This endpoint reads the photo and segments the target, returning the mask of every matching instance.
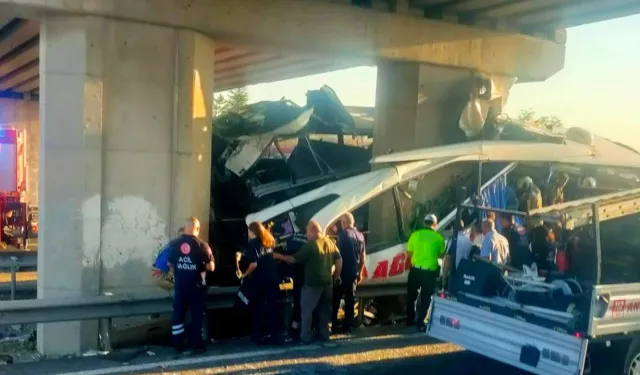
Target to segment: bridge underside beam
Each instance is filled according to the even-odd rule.
[[[57,12],[87,15],[95,15],[138,22],[196,30],[215,38],[257,48],[274,49],[299,53],[304,52],[312,58],[356,59],[363,64],[369,64],[380,58],[450,66],[493,74],[519,77],[531,81],[546,79],[562,69],[564,62],[564,45],[558,43],[521,35],[502,33],[398,14],[386,13],[326,2],[291,0],[194,0],[190,1],[158,0],[93,0],[71,1],[19,0],[0,0],[0,13],[12,12],[22,17],[36,17],[45,13]]]

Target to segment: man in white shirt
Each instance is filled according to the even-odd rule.
[[[482,222],[483,241],[480,250],[480,256],[488,259],[493,263],[501,265],[507,265],[509,258],[509,244],[506,238],[496,231],[495,227],[495,223],[492,219],[488,219]]]
[[[463,229],[465,227],[461,221],[458,225],[457,244],[455,254],[455,268],[457,268],[459,264],[462,259],[468,258],[470,252],[472,248],[473,244]],[[446,249],[446,253],[444,261],[444,269],[449,271],[450,264],[452,260],[451,258],[451,254],[453,239],[451,239],[447,242]]]

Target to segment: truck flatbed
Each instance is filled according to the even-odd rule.
[[[531,211],[527,216],[573,229],[581,226],[592,225],[597,248],[597,277],[595,285],[581,285],[582,291],[568,291],[566,297],[575,298],[568,309],[529,305],[516,302],[514,291],[520,287],[510,282],[519,278],[501,275],[511,288],[510,298],[474,295],[465,289],[441,293],[432,299],[427,332],[432,337],[456,344],[466,349],[524,370],[539,374],[561,375],[566,374],[583,374],[588,348],[595,343],[622,340],[637,342],[640,332],[640,283],[599,285],[602,255],[599,222],[640,213],[640,188],[578,200]],[[640,344],[630,344],[628,358],[640,358]],[[473,279],[473,271],[468,275],[465,269],[464,280]],[[537,281],[531,280],[532,285],[536,285]]]

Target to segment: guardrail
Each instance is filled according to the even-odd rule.
[[[17,272],[22,271],[35,271],[37,268],[37,252],[31,251],[0,251],[0,271],[9,271],[11,275],[9,283],[0,283],[0,292],[4,292],[9,291],[11,296],[11,300],[15,300],[18,286],[22,287],[19,289],[34,290],[38,287],[35,282],[17,282]]]
[[[119,318],[168,313],[172,312],[172,292],[157,292],[152,294],[138,295],[107,295],[79,298],[47,299],[41,299],[10,301],[0,302],[0,321],[2,325],[45,323],[90,320],[100,320],[100,336],[102,347],[107,351],[111,347],[110,343],[111,319]],[[232,308],[235,304],[238,287],[211,287],[208,293],[206,305],[208,309]],[[368,298],[384,296],[401,295],[406,293],[406,285],[363,285],[357,290],[356,298]],[[283,302],[290,302],[290,298],[286,296]]]
[[[9,269],[12,261],[15,259],[22,267],[31,268],[35,269],[38,265],[38,251],[0,251],[0,270]]]
[[[0,302],[0,323],[8,325],[89,320],[159,314],[172,312],[172,292],[157,292],[152,294],[138,295],[107,295],[81,298],[43,299],[37,299]],[[234,305],[238,287],[211,287],[208,293],[207,302],[207,309],[229,308]],[[371,286],[363,285],[357,290],[356,298],[367,298],[394,295],[400,295],[406,293],[406,287],[402,285],[380,286]]]

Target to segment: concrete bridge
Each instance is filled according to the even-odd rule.
[[[469,93],[460,86],[478,73],[493,77],[506,94],[516,78],[520,81],[542,81],[564,68],[565,28],[640,12],[640,1],[506,0],[321,1],[317,0],[0,0],[0,97],[0,125],[26,128],[31,141],[29,198],[40,208],[39,298],[74,297],[152,290],[148,268],[159,245],[178,227],[182,218],[193,214],[203,219],[206,231],[209,206],[212,92],[241,86],[368,64],[378,66],[374,153],[435,145],[446,141],[448,127],[455,126],[459,112],[451,109],[449,104]],[[47,355],[79,352],[97,345],[97,322],[42,324],[38,332],[38,348]]]

